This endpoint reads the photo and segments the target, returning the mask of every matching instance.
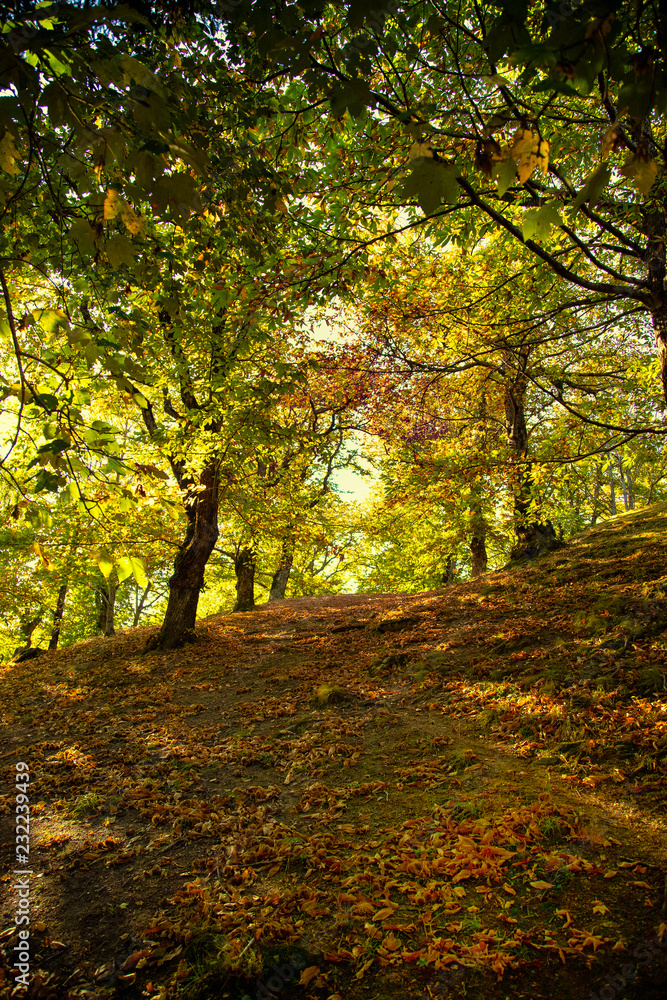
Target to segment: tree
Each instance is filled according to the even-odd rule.
[[[257,437],[257,447],[238,457],[233,476],[229,476],[220,501],[226,520],[224,533],[236,540],[233,551],[219,549],[234,565],[237,578],[235,611],[246,611],[254,607],[254,584],[261,548],[279,561],[268,586],[268,601],[284,599],[297,548],[308,547],[314,537],[323,534],[319,510],[326,506],[336,473],[354,460],[347,447],[348,436],[355,426],[354,416],[350,414],[354,401],[345,382],[331,366],[331,357],[321,348],[301,344],[301,338],[292,331],[289,344],[281,348],[281,367],[284,372],[289,359],[301,374],[281,398],[268,399],[263,409],[256,407],[253,418]]]
[[[183,500],[187,534],[177,557],[160,644],[175,645],[192,632],[204,568],[215,541],[221,453],[214,450],[190,463],[187,456],[197,433],[213,437],[223,429],[225,380],[241,346],[248,350],[259,324],[251,312],[259,297],[254,293],[246,318],[238,318],[226,303],[241,298],[277,244],[269,213],[281,220],[281,183],[274,170],[237,134],[263,111],[230,71],[220,43],[202,38],[200,22],[191,13],[164,32],[149,15],[125,9],[83,11],[62,6],[37,10],[29,27],[9,24],[4,53],[8,92],[2,166],[8,175],[4,212],[18,212],[20,237],[26,241],[26,252],[0,248],[0,273],[7,321],[5,331],[15,359],[16,381],[7,385],[4,396],[16,399],[16,431],[11,453],[29,420],[47,412],[55,428],[68,428],[49,437],[38,455],[58,472],[43,472],[36,489],[61,489],[70,481],[96,427],[86,423],[80,404],[107,378],[139,408],[146,430],[168,461]],[[184,289],[224,260],[228,265],[210,272],[203,295],[217,320],[200,343],[178,311],[202,309],[202,296],[189,298]],[[20,311],[36,271],[39,300],[28,314],[28,329],[41,322],[51,341],[26,350]],[[147,364],[142,341],[157,324],[154,365]],[[113,432],[102,443],[118,475],[126,474],[124,463],[114,458]],[[202,345],[210,364],[204,400],[193,389],[207,380],[200,368]],[[168,427],[164,427],[148,387],[158,388]],[[272,389],[265,379],[257,393],[262,399]],[[172,403],[174,390],[180,395],[181,412]],[[232,279],[229,288],[219,282],[225,272]],[[46,194],[35,202],[34,189]],[[47,232],[44,245],[35,235]],[[186,254],[182,267],[175,253]]]
[[[640,309],[652,317],[667,395],[667,294],[665,290],[665,112],[667,97],[663,6],[586,0],[575,7],[548,3],[484,5],[437,0],[409,5],[400,2],[365,9],[343,4],[310,10],[296,23],[286,9],[263,21],[259,11],[242,6],[226,14],[229,30],[235,30],[248,79],[274,81],[277,73],[296,82],[283,90],[281,105],[295,138],[308,130],[307,119],[297,110],[327,96],[332,112],[311,126],[310,177],[319,198],[294,208],[294,216],[331,243],[339,267],[365,264],[366,248],[397,228],[417,226],[442,244],[468,245],[493,232],[504,232],[514,241],[518,260],[528,269],[536,263],[568,284],[563,311],[624,305]],[[392,226],[396,209],[416,205],[406,224],[404,215]]]
[[[367,283],[359,286],[357,307],[347,321],[360,340],[356,355],[346,348],[345,363],[357,366],[357,376],[366,391],[363,409],[366,430],[379,436],[387,448],[380,467],[386,470],[388,495],[415,495],[415,508],[438,487],[443,501],[453,493],[469,497],[467,535],[474,558],[474,573],[485,571],[484,541],[489,507],[485,494],[510,489],[516,538],[512,554],[516,558],[559,544],[549,517],[554,508],[549,499],[560,469],[627,446],[651,427],[660,399],[648,392],[650,361],[644,328],[638,318],[626,317],[622,329],[614,329],[614,317],[601,310],[575,327],[561,308],[561,287],[547,276],[516,270],[501,238],[462,258],[421,241],[405,239],[375,258]],[[394,265],[397,274],[389,291],[375,276]],[[542,312],[536,321],[529,305],[538,295]]]

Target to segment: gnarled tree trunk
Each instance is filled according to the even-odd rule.
[[[285,598],[286,589],[293,563],[294,551],[294,541],[291,536],[283,539],[279,564],[273,576],[268,601],[280,600]]]
[[[23,649],[28,649],[32,647],[32,634],[41,622],[43,617],[43,612],[41,609],[33,618],[28,614],[24,614],[20,616],[20,628],[21,634],[25,641]]]
[[[232,612],[240,612],[252,610],[255,606],[254,597],[254,578],[256,562],[255,550],[248,546],[239,551],[235,559],[235,569],[237,580],[236,586],[237,598]]]
[[[475,578],[486,573],[488,560],[485,542],[485,535],[480,532],[472,535],[470,542],[470,548],[472,560],[472,577]]]
[[[217,461],[212,461],[204,468],[195,487],[190,488],[185,504],[186,522],[186,535],[175,559],[174,572],[169,581],[169,600],[164,620],[158,636],[151,646],[166,649],[175,648],[195,638],[194,632],[199,595],[204,582],[205,568],[218,538],[218,486],[219,470]]]

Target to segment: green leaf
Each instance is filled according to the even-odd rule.
[[[554,204],[549,204],[537,209],[533,209],[526,211],[523,218],[522,231],[524,240],[535,239],[543,239],[547,237],[551,230],[552,226],[559,226],[563,224],[560,216]]]
[[[119,234],[108,241],[105,247],[106,255],[113,269],[116,270],[123,264],[130,265],[134,263],[135,259],[135,251],[132,243],[128,237],[123,234]]]
[[[132,561],[127,557],[122,557],[116,561],[116,568],[119,584],[130,577],[133,573]]]
[[[104,551],[100,551],[97,562],[99,568],[104,578],[108,580],[113,569],[113,559]]]
[[[125,464],[118,460],[108,456],[106,467],[102,470],[106,473],[114,473],[120,476],[127,475],[129,470]]]
[[[55,438],[39,448],[37,453],[44,454],[52,454],[57,455],[67,450],[70,446],[70,441],[62,438]]]
[[[498,184],[498,194],[501,198],[513,183],[516,177],[517,165],[512,157],[508,157],[506,160],[496,163],[493,167],[492,173]]]
[[[69,235],[82,254],[87,253],[94,254],[96,250],[96,231],[86,219],[81,218],[74,221],[70,227],[69,231]]]
[[[34,492],[37,493],[44,491],[57,493],[60,488],[65,485],[65,479],[52,473],[45,469],[40,472],[35,481]]]
[[[42,327],[48,336],[53,336],[62,327],[68,327],[68,319],[65,313],[60,310],[48,309],[35,309],[31,312],[35,319]]]
[[[611,167],[604,163],[599,165],[593,173],[587,180],[584,186],[575,199],[574,205],[576,211],[587,201],[592,207],[596,205],[603,190],[610,178],[612,172]]]
[[[412,163],[411,173],[405,180],[402,187],[402,197],[406,199],[415,198],[425,214],[430,215],[436,212],[443,201],[450,205],[454,205],[458,199],[460,190],[457,180],[459,172],[456,167],[443,164],[431,157],[418,157]]]
[[[145,588],[148,584],[148,578],[144,561],[137,557],[130,557],[130,563],[132,568],[132,572],[137,583],[140,587]]]
[[[38,392],[40,393],[35,394],[33,400],[35,404],[50,412],[54,411],[58,409],[58,400],[54,394]]]
[[[341,117],[347,109],[355,117],[359,117],[369,104],[373,103],[369,86],[365,81],[357,79],[347,82],[333,91],[330,98],[332,110],[337,117]]]
[[[620,91],[617,102],[618,109],[621,114],[626,112],[637,121],[641,121],[650,113],[653,95],[653,78],[651,74],[623,86]]]

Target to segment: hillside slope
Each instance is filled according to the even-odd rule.
[[[151,629],[138,629],[2,668],[4,794],[1,800],[4,871],[14,869],[15,761],[30,766],[32,997],[281,998],[553,997],[662,998],[667,980],[667,510],[652,508],[606,522],[564,549],[532,563],[440,591],[409,595],[355,595],[294,599],[200,622],[198,643],[170,654],[142,652]],[[16,944],[16,893],[7,892],[0,997],[15,986],[8,961]]]

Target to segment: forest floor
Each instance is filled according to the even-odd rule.
[[[30,767],[30,998],[228,1000],[393,1000],[415,998],[664,1000],[667,971],[667,507],[655,507],[606,522],[550,556],[443,590],[411,595],[352,595],[294,599],[202,621],[197,643],[170,654],[142,652],[152,629],[136,629],[0,668],[0,701],[4,712],[2,823],[4,885],[0,997],[12,995],[18,897],[13,885],[16,761]]]

